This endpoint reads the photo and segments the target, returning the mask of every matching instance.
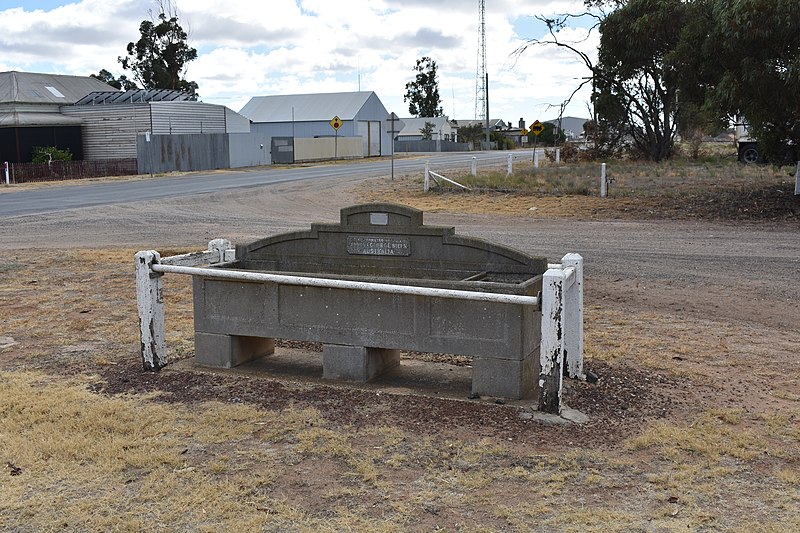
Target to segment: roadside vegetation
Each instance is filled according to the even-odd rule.
[[[565,150],[557,166],[552,148],[535,169],[531,161],[515,161],[513,174],[507,175],[506,166],[498,163],[491,168],[480,168],[475,177],[471,175],[467,164],[460,168],[433,169],[470,189],[465,190],[444,181],[438,182],[432,179],[429,193],[422,193],[422,176],[398,180],[381,189],[365,191],[365,197],[405,203],[422,209],[461,210],[476,212],[502,203],[501,212],[530,216],[691,219],[800,221],[800,197],[795,196],[795,167],[777,167],[769,165],[746,165],[736,161],[728,146],[707,145],[694,157],[676,157],[659,163],[624,159],[606,160],[607,198],[600,198],[601,161],[587,161],[581,152]]]

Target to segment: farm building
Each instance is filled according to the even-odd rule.
[[[249,120],[223,106],[192,101],[187,93],[170,90],[153,90],[136,89],[123,92],[92,92],[71,106],[62,108],[61,113],[81,120],[83,131],[84,158],[89,159],[138,158],[141,172],[160,172],[174,170],[196,170],[248,166],[269,163],[264,158],[263,149],[257,148],[264,139],[251,139]]]
[[[83,159],[81,118],[64,115],[60,111],[63,107],[72,105],[92,91],[116,91],[112,86],[91,77],[59,75],[10,71],[0,73],[0,160],[15,163],[30,162],[34,146],[48,147],[54,146],[60,149],[68,149],[75,159]]]
[[[389,114],[375,92],[357,92],[260,96],[253,97],[239,112],[252,121],[252,131],[270,137],[273,162],[291,162],[305,160],[365,157],[391,154],[390,136],[385,130],[385,122]],[[332,127],[334,117],[339,117],[340,126],[337,130]]]

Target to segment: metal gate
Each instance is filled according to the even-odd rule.
[[[294,163],[294,137],[271,137],[271,158],[273,164],[288,163]]]

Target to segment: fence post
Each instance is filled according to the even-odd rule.
[[[555,162],[557,166],[560,165],[560,148],[556,148],[555,153]]]
[[[800,195],[800,161],[798,161],[797,164],[796,176],[795,177],[796,181],[795,186],[795,190],[794,194],[796,195]]]
[[[430,171],[429,169],[430,165],[429,161],[426,161],[425,164],[424,179],[423,188],[424,192],[429,192]]]
[[[574,253],[569,253],[562,258],[562,264],[564,268],[574,268],[574,280],[572,284],[566,291],[564,296],[565,316],[564,330],[566,367],[567,375],[572,378],[583,378],[583,346],[584,342],[583,321],[584,310],[583,305],[583,259],[581,255]]]
[[[508,158],[508,162],[507,175],[510,176],[513,172],[513,155],[509,153]]]
[[[600,190],[600,197],[604,199],[607,195],[607,191],[606,168],[606,163],[602,163],[601,166]]]
[[[564,339],[564,327],[565,312],[563,296],[566,277],[565,272],[560,268],[550,268],[544,273],[541,299],[542,307],[542,315],[540,357],[540,371],[538,383],[538,407],[540,411],[555,414],[559,414],[561,410],[561,393],[563,381],[563,371],[565,344]]]
[[[10,184],[9,175],[9,164],[6,160],[6,162],[4,162],[4,168],[5,184],[8,185]]]
[[[534,168],[537,169],[539,168],[539,155],[537,151],[534,151],[533,164]]]
[[[153,250],[139,252],[135,255],[136,269],[136,285],[140,335],[141,342],[140,349],[143,361],[144,369],[150,371],[157,371],[167,364],[164,318],[164,310],[162,280],[162,274],[153,272],[151,268],[153,264],[160,261],[160,254]]]
[[[475,156],[472,157],[471,168],[471,174],[472,176],[476,176],[477,172],[477,161]]]

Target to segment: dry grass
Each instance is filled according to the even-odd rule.
[[[403,203],[430,212],[487,213],[531,217],[612,218],[762,220],[800,221],[800,201],[794,195],[794,169],[742,164],[723,161],[702,163],[682,160],[658,164],[635,162],[609,162],[606,175],[614,181],[609,185],[607,198],[599,198],[600,163],[584,163],[556,166],[552,163],[543,163],[539,169],[534,170],[531,163],[517,164],[513,175],[507,176],[504,170],[482,168],[474,178],[465,168],[441,170],[446,176],[472,188],[469,192],[447,184],[433,187],[429,193],[422,192],[422,177],[405,178],[386,183],[381,188],[371,184],[360,192],[363,199],[370,201],[389,201]]]
[[[271,531],[412,530],[527,531],[736,530],[783,531],[800,530],[800,480],[797,459],[800,455],[800,399],[792,397],[793,385],[767,364],[741,376],[745,383],[730,386],[716,378],[738,372],[753,355],[768,359],[784,348],[762,342],[774,332],[718,321],[692,322],[661,314],[628,312],[596,306],[587,309],[587,358],[645,367],[695,380],[721,407],[684,411],[640,430],[624,442],[609,442],[598,448],[577,448],[565,442],[528,449],[494,437],[421,436],[392,427],[354,428],[326,418],[314,409],[266,410],[238,403],[165,404],[148,395],[109,397],[92,392],[97,369],[136,357],[137,336],[133,289],[132,250],[77,250],[68,252],[10,251],[2,265],[0,304],[5,311],[4,333],[19,343],[0,352],[5,371],[0,374],[0,529],[25,531],[189,529],[203,531]],[[178,358],[192,355],[191,294],[187,278],[165,277],[170,356]],[[735,402],[740,388],[762,390],[748,402]]]

